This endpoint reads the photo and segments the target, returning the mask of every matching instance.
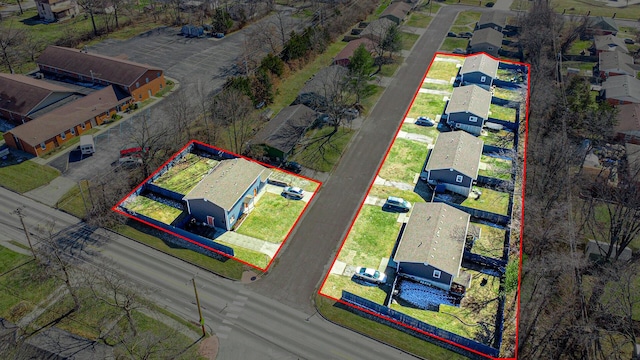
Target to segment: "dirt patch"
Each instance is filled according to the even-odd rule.
[[[219,339],[215,336],[210,336],[200,342],[198,350],[199,355],[207,359],[212,360],[216,359],[219,347]]]

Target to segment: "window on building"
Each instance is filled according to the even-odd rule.
[[[142,99],[142,95],[140,93],[139,95],[139,99]]]
[[[461,175],[457,175],[456,178],[456,182],[461,183],[463,180],[463,176]]]
[[[146,78],[146,83],[149,83],[149,78]]]
[[[42,150],[46,150],[46,145],[44,142],[40,144],[40,146]]]
[[[472,122],[477,122],[478,118],[475,116],[469,116],[469,121]]]
[[[66,139],[66,135],[64,132],[60,134],[61,139],[64,140]]]
[[[72,135],[76,135],[75,128],[71,128],[70,131],[70,132]]]
[[[157,77],[160,77],[161,76],[161,72],[158,72],[157,75]]]
[[[136,88],[138,88],[140,86],[138,81],[137,83],[136,81]]]
[[[85,123],[82,123],[80,126],[82,127],[80,128],[84,130],[86,126],[85,127]]]
[[[440,279],[441,275],[441,271],[439,270],[434,270],[433,273],[433,278],[438,279]]]
[[[486,82],[486,76],[481,76],[480,80],[482,81],[480,82],[484,82],[482,83]]]

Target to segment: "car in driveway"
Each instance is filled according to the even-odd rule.
[[[404,199],[399,197],[389,196],[382,207],[383,210],[401,212],[406,212],[410,211],[411,207],[411,203]]]
[[[435,124],[435,122],[431,119],[428,117],[424,116],[420,116],[415,120],[415,124],[417,125],[424,126],[434,126]]]
[[[387,278],[386,274],[377,270],[371,268],[361,267],[357,267],[354,276],[356,278],[379,284],[383,284],[386,282]]]
[[[469,32],[462,32],[458,34],[459,37],[464,38],[468,38],[468,39],[473,37],[473,33]]]
[[[460,48],[455,48],[452,52],[455,54],[466,54],[466,51],[464,49]]]
[[[452,32],[448,32],[447,35],[447,37],[457,37],[458,35],[456,33]]]
[[[302,166],[296,162],[290,161],[283,163],[281,167],[281,168],[285,170],[290,171],[296,173],[300,173],[302,170]]]
[[[629,38],[625,38],[624,41],[625,44],[635,44],[635,41],[634,40]]]
[[[294,187],[289,186],[285,187],[282,193],[283,196],[292,199],[302,199],[304,196],[304,190],[298,187]]]

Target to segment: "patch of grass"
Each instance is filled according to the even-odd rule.
[[[78,185],[76,185],[63,196],[56,204],[56,208],[57,208],[73,215],[79,218],[85,218],[87,207],[91,208],[92,204],[89,195],[89,184],[87,180],[83,180],[79,183],[82,187],[82,192]]]
[[[428,82],[423,82],[421,86],[421,88],[432,90],[445,91],[451,93],[453,89],[453,84],[444,84]]]
[[[377,75],[386,77],[390,77],[394,76],[395,73],[404,60],[404,59],[405,58],[397,56],[399,57],[394,57],[394,62],[390,64],[386,64],[382,66],[380,71]]]
[[[481,233],[480,238],[476,240],[472,248],[472,253],[495,258],[501,258],[504,246],[505,231],[488,225],[476,223],[472,223],[472,225],[481,228]]]
[[[225,261],[221,261],[188,249],[170,245],[159,238],[134,228],[128,225],[120,225],[110,230],[145,244],[160,251],[171,255],[201,267],[215,273],[231,279],[239,280],[246,265],[230,259]]]
[[[257,202],[254,209],[235,232],[273,243],[281,243],[285,238],[302,212],[306,203],[300,200],[291,200],[276,194],[265,192]]]
[[[320,185],[319,183],[314,181],[308,180],[302,177],[291,174],[278,169],[272,169],[273,171],[269,178],[275,180],[280,181],[286,183],[290,186],[299,187],[308,192],[315,192]]]
[[[59,171],[46,165],[41,165],[31,161],[25,161],[21,163],[4,167],[0,167],[0,186],[19,193],[24,193],[26,192],[47,184],[60,175]]]
[[[166,81],[166,85],[163,89],[156,93],[155,97],[163,97],[172,90],[175,86],[175,85],[172,81],[168,80]]]
[[[433,18],[433,17],[426,14],[422,12],[413,12],[410,17],[408,21],[406,23],[407,26],[423,28],[427,28]]]
[[[254,250],[244,248],[234,244],[228,243],[224,241],[216,240],[216,242],[233,248],[234,252],[234,257],[238,259],[254,265],[262,269],[266,268],[271,258],[267,255]]]
[[[626,6],[622,8],[608,6],[606,2],[595,0],[553,0],[549,3],[556,12],[561,13],[566,10],[565,15],[581,15],[583,16],[590,12],[590,16],[597,16],[612,17],[615,12],[616,14],[616,18],[620,18],[636,20],[640,17],[640,5],[636,4]],[[528,10],[531,5],[531,2],[526,0],[515,0],[511,5],[511,10]]]
[[[511,180],[511,161],[490,157],[485,155],[481,155],[481,163],[486,164],[486,169],[479,170],[479,175],[506,180]]]
[[[149,105],[157,100],[156,98],[149,98],[143,101],[139,104],[138,109],[141,109]]]
[[[323,54],[319,55],[312,61],[299,70],[292,73],[287,77],[282,79],[276,93],[273,104],[269,107],[273,110],[274,117],[282,109],[290,105],[296,98],[299,92],[307,81],[321,69],[331,63],[333,58],[346,46],[346,42],[338,41],[333,43],[327,48]]]
[[[128,210],[141,214],[169,225],[184,211],[173,207],[140,195],[131,200],[127,200],[124,205]]]
[[[23,264],[32,259],[31,257],[11,250],[5,247],[0,246],[0,274],[3,274],[7,271],[19,265]]]
[[[372,85],[372,91],[367,98],[361,99],[360,103],[364,109],[364,115],[368,115],[371,111],[375,105],[382,94],[385,88],[381,86],[377,85]],[[397,57],[396,59],[401,59],[401,57]],[[383,68],[384,71],[384,65]]]
[[[508,206],[509,194],[492,190],[485,188],[481,188],[482,194],[479,199],[473,199],[469,198],[463,201],[461,205],[472,208],[495,213],[503,215],[507,215]]]
[[[353,277],[333,274],[330,274],[322,289],[321,290],[322,294],[340,299],[342,295],[342,290],[345,290],[356,295],[366,298],[379,304],[383,304],[387,294],[380,286],[372,286],[362,285],[352,280]]]
[[[493,96],[499,98],[513,101],[517,101],[524,102],[526,95],[516,90],[511,90],[503,88],[495,87],[493,90]]]
[[[404,32],[400,32],[401,46],[402,50],[411,50],[418,39],[420,35]]]
[[[587,49],[593,44],[593,40],[576,40],[571,46],[568,52],[568,54],[578,55],[583,51],[588,54],[588,50]]]
[[[513,147],[514,143],[514,133],[504,130],[495,131],[491,130],[487,130],[483,131],[483,135],[481,137],[485,144],[492,145],[500,147],[509,149]]]
[[[318,295],[315,302],[318,310],[323,316],[333,322],[349,328],[390,345],[426,359],[437,359],[460,360],[467,358],[431,343],[415,337],[404,332],[345,310],[343,305],[325,297]]]
[[[491,330],[497,312],[499,279],[491,276],[485,275],[475,271],[464,269],[464,271],[472,274],[472,282],[462,302],[460,307],[441,305],[439,312],[428,311],[409,307],[405,307],[398,304],[392,304],[390,308],[404,313],[417,319],[451,332],[472,339],[483,330],[479,323],[483,322],[490,325]],[[489,302],[478,310],[475,308],[467,306],[467,302],[472,299],[479,302],[485,301]],[[479,284],[483,278],[488,278],[488,283],[483,288]]]
[[[182,194],[186,194],[194,188],[207,173],[217,165],[219,161],[202,157],[195,154],[189,153],[176,164],[154,181],[154,184],[169,190]]]
[[[401,129],[403,131],[410,133],[423,135],[428,136],[432,139],[431,143],[435,143],[435,141],[440,132],[435,126],[427,127],[429,126],[422,126],[409,123],[403,123]]]
[[[382,259],[390,257],[397,238],[400,225],[397,221],[398,214],[391,212],[385,212],[378,206],[364,205],[360,211],[348,236],[338,256],[338,260],[342,261],[350,265],[378,268]]]
[[[410,117],[416,118],[420,116],[427,116],[435,120],[438,115],[442,115],[445,108],[445,103],[443,95],[419,93],[416,97],[409,111],[407,116]]]
[[[474,28],[476,23],[480,20],[481,12],[475,11],[461,11],[457,16],[454,22],[454,25],[465,25],[470,26],[471,32]]]
[[[591,76],[593,73],[593,67],[597,64],[594,62],[584,62],[572,61],[562,62],[562,72],[566,75],[568,67],[569,68],[576,68],[580,70],[582,75],[586,75]]]
[[[396,138],[383,165],[380,170],[379,176],[387,180],[402,182],[409,184],[414,184],[416,177],[421,171],[428,152],[427,144],[417,142],[401,138]]]
[[[441,51],[452,51],[457,48],[464,49],[462,50],[466,49],[469,42],[469,40],[464,38],[455,38],[447,37],[443,42],[440,48]]]
[[[354,132],[352,130],[342,127],[328,140],[325,138],[334,130],[333,127],[327,126],[320,129],[313,130],[307,133],[301,143],[298,147],[297,152],[291,159],[306,167],[323,172],[330,172],[341,157]]]
[[[458,73],[458,64],[462,65],[462,60],[456,57],[439,55],[435,58],[430,67],[426,77],[431,79],[442,80],[450,82]],[[457,60],[455,61],[446,61],[448,60]]]
[[[381,199],[385,199],[390,196],[400,197],[414,204],[420,202],[427,202],[419,194],[413,191],[407,190],[403,190],[396,187],[391,186],[377,185],[373,185],[370,190],[368,194],[370,196],[376,197]]]
[[[504,120],[512,122],[516,122],[516,111],[515,109],[502,106],[494,104],[491,104],[489,109],[490,113],[489,112],[489,117],[497,119]]]

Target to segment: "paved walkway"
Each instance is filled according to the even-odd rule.
[[[510,7],[512,4],[514,0],[497,0],[494,5],[493,8],[495,10],[499,10],[510,11]]]
[[[273,258],[281,244],[276,244],[272,243],[252,237],[237,233],[236,231],[227,231],[215,239],[218,241],[222,241],[222,242],[252,250],[265,254]]]
[[[376,176],[375,180],[374,181],[374,185],[378,185],[395,187],[402,190],[406,190],[411,191],[414,189],[415,185],[413,184],[408,184],[403,182],[399,182],[387,180],[380,177],[381,176]],[[369,198],[369,196],[366,197]],[[366,198],[365,201],[366,203]]]
[[[445,80],[438,79],[434,79],[426,77],[423,82],[426,83],[441,84],[446,85],[450,85],[454,82]]]
[[[447,96],[451,95],[451,92],[447,91],[439,90],[434,90],[430,89],[420,88],[418,93],[422,93],[440,95]]]
[[[54,207],[61,198],[78,183],[63,176],[59,176],[53,180],[48,184],[27,192],[23,194],[32,199],[40,202],[49,206]]]
[[[404,131],[399,131],[397,137],[406,139],[427,144],[431,144],[435,141],[430,137],[425,135],[406,132]]]

